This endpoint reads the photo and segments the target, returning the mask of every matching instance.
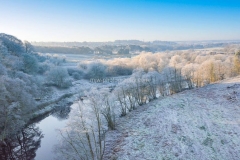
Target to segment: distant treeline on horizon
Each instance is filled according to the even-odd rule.
[[[146,42],[135,40],[116,40],[118,41],[110,42],[32,42],[35,48],[36,52],[47,53],[63,53],[68,54],[66,53],[73,54],[126,54],[142,52],[153,52],[177,50],[202,49],[207,48],[222,47],[226,47],[227,45],[236,44],[240,43],[240,41],[202,41],[196,42],[198,41],[192,42],[176,42],[160,41]]]

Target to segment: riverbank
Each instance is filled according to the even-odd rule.
[[[240,159],[240,134],[240,121],[239,117],[240,113],[240,78],[238,77],[213,84],[208,85],[204,87],[190,90],[187,90],[177,94],[153,101],[145,105],[138,107],[138,109],[131,112],[125,117],[119,119],[115,131],[111,131],[107,133],[105,159],[140,159],[205,159]]]
[[[89,90],[94,87],[97,88],[111,88],[117,84],[111,83],[92,83],[88,80],[82,79],[83,80],[79,80],[72,82],[72,86],[66,89],[59,89],[55,87],[51,87],[47,89],[50,90],[44,94],[46,95],[40,99],[41,100],[36,101],[36,105],[35,109],[28,113],[26,113],[27,117],[31,117],[29,119],[21,128],[23,128],[33,123],[39,122],[48,116],[55,111],[63,108],[71,106],[75,101],[79,100],[80,97],[84,97],[85,93],[84,92]]]
[[[36,107],[40,109],[33,113],[32,112],[32,117],[26,125],[26,126],[31,124],[34,123],[38,122],[45,118],[55,111],[59,110],[60,107],[67,106],[71,106],[73,103],[74,99],[70,97],[74,96],[74,94],[72,93],[67,93],[54,100],[52,100],[48,102],[42,103]]]

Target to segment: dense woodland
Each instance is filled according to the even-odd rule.
[[[66,87],[69,83],[68,75],[67,71],[59,66],[64,60],[60,58],[46,57],[41,56],[35,52],[31,44],[27,41],[23,42],[13,36],[5,34],[0,34],[0,134],[2,139],[14,132],[26,124],[31,117],[31,113],[36,110],[36,99],[43,96],[46,91],[46,87],[49,86]]]

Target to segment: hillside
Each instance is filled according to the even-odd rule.
[[[240,109],[239,105],[240,91],[240,77],[226,80],[200,88],[186,91],[151,102],[144,106],[140,107],[130,113],[125,117],[120,119],[117,126],[117,130],[108,133],[107,138],[105,159],[116,158],[119,160],[126,159],[134,160],[135,159],[141,160],[146,159],[199,159],[205,160],[216,159],[240,159]]]

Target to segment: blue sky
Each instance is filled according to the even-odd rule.
[[[0,0],[0,32],[14,35],[23,40],[34,41],[111,41],[121,39],[135,39],[147,41],[159,40],[176,41],[201,40],[240,40],[240,0],[8,0]]]

